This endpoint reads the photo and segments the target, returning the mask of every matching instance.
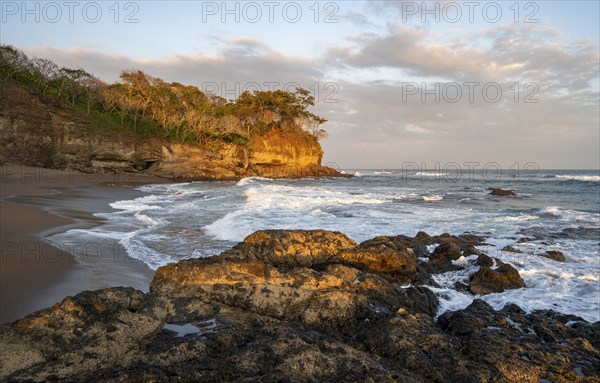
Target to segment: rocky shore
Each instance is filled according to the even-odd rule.
[[[479,295],[527,286],[515,268],[477,250],[484,239],[471,234],[430,236],[422,232],[414,236],[377,237],[359,244],[339,232],[320,231],[273,230],[256,232],[231,249],[215,257],[185,260],[157,269],[148,294],[126,287],[83,292],[0,328],[0,380],[5,381],[167,382],[174,381],[302,382],[323,381],[400,382],[600,382],[600,322],[588,323],[578,317],[550,311],[525,312],[513,303],[497,311],[478,298],[467,308],[438,316],[438,299],[427,286],[437,286],[432,275],[464,267],[459,260],[474,262],[480,267],[461,288]]]
[[[210,146],[204,146],[168,140],[159,136],[141,136],[126,130],[114,130],[98,127],[91,118],[72,109],[45,100],[8,81],[0,86],[0,164],[6,163],[55,169],[70,169],[92,174],[143,174],[175,180],[238,180],[245,177],[256,176],[275,178],[338,177],[343,175],[331,166],[323,166],[321,162],[324,152],[316,137],[298,129],[275,129],[253,137],[247,145],[223,142]]]

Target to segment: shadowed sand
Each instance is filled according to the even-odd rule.
[[[135,198],[144,194],[134,188],[146,184],[167,182],[163,179],[141,175],[101,175],[8,165],[0,167],[0,323],[12,321],[36,310],[50,306],[68,296],[83,291],[115,286],[130,286],[146,291],[153,274],[152,270],[143,263],[127,256],[125,250],[115,242],[74,242],[64,251],[53,246],[44,239],[48,236],[74,228],[89,228],[103,223],[101,219],[94,217],[94,213],[115,211],[108,204],[115,201]]]

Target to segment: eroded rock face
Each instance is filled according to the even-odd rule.
[[[446,313],[436,320],[439,303],[434,293],[420,283],[431,283],[431,272],[437,268],[415,266],[415,248],[452,241],[464,256],[466,250],[482,241],[470,235],[430,237],[423,232],[414,237],[380,237],[358,244],[340,233],[317,230],[266,230],[252,234],[235,247],[216,257],[184,260],[158,269],[147,295],[130,288],[115,288],[82,293],[0,328],[0,377],[1,381],[172,382],[273,381],[303,382],[322,381],[392,382],[592,382],[600,372],[600,322],[591,325],[580,318],[544,311],[527,314],[513,304],[498,312],[479,299],[465,309]],[[494,270],[481,266],[479,287],[491,280],[483,278],[490,270],[494,278],[514,281],[519,274],[506,263]],[[423,248],[420,255],[434,260],[448,252],[430,254]],[[481,263],[498,262],[482,254]]]
[[[150,289],[153,293],[163,296],[175,297],[195,295],[202,299],[245,309],[255,313],[280,319],[295,320],[322,329],[338,327],[370,317],[395,311],[403,299],[394,282],[398,280],[404,281],[414,273],[416,261],[413,254],[405,248],[399,248],[387,239],[381,238],[358,245],[344,234],[319,230],[308,231],[296,230],[270,230],[255,232],[233,248],[216,257],[188,260],[160,268],[156,273]]]
[[[223,253],[223,257],[227,259],[246,260],[255,259],[276,266],[294,267],[298,266],[311,267],[326,262],[335,256],[341,251],[347,249],[352,249],[356,246],[355,242],[342,233],[319,230],[304,231],[296,230],[265,230],[256,232],[246,237],[244,241]]]
[[[410,282],[413,278],[416,270],[416,258],[413,252],[404,246],[400,244],[395,243],[387,237],[377,237],[361,243],[353,249],[345,249],[336,254],[340,260],[348,263],[362,270],[368,270],[372,272],[382,273],[396,281],[406,281]]]

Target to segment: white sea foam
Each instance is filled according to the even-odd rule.
[[[533,215],[523,214],[519,214],[515,216],[508,216],[498,217],[494,219],[500,221],[502,220],[507,221],[529,221],[536,220],[540,219],[540,217]]]
[[[246,177],[237,182],[236,186],[245,186],[251,184],[253,184],[259,182],[272,182],[272,179],[267,178],[263,177]]]
[[[155,194],[160,193],[164,193],[169,194],[178,191],[185,191],[187,187],[188,187],[194,183],[175,183],[171,184],[154,184],[144,185],[137,188],[137,190],[143,191],[143,192]]]
[[[574,314],[594,322],[600,320],[600,303],[598,299],[600,292],[600,287],[597,282],[598,278],[590,274],[591,269],[598,261],[598,254],[579,253],[583,260],[577,263],[561,262],[556,262],[543,257],[538,257],[533,254],[516,254],[489,250],[503,246],[507,243],[508,239],[493,241],[495,246],[484,247],[491,255],[495,256],[517,268],[527,287],[508,291],[480,296],[474,296],[465,292],[450,291],[456,282],[466,283],[469,275],[477,271],[476,266],[469,266],[464,270],[452,271],[434,276],[434,280],[442,287],[434,291],[440,300],[440,308],[438,315],[446,311],[459,309],[468,306],[475,297],[485,300],[496,309],[501,309],[506,303],[515,303],[528,312],[541,309],[550,309],[561,312]],[[578,252],[585,252],[588,245],[582,242],[577,245],[570,249]],[[558,247],[562,251],[569,255],[569,249]],[[518,262],[515,257],[527,261]]]
[[[296,210],[309,210],[318,206],[354,205],[359,204],[383,204],[389,201],[369,193],[361,194],[352,194],[340,191],[312,188],[296,188],[287,186],[275,185],[262,185],[258,187],[252,187],[248,189],[243,193],[247,198],[246,203],[247,207],[261,209],[272,208],[276,208]]]
[[[444,177],[448,175],[447,173],[427,172],[417,172],[413,175],[418,176],[437,177]]]
[[[427,196],[422,196],[422,199],[427,202],[438,201],[442,200],[443,198],[442,196],[438,195],[429,195]]]
[[[561,221],[576,223],[588,223],[593,224],[596,228],[600,221],[600,213],[586,212],[568,209],[563,209],[557,206],[548,206],[539,210],[543,214],[548,214],[553,215],[560,218]]]
[[[161,209],[161,207],[157,205],[152,205],[144,203],[139,199],[128,201],[117,201],[110,204],[111,207],[115,209],[130,211],[140,211],[157,209]]]
[[[71,229],[63,234],[69,235],[86,237],[87,236],[102,239],[106,239],[119,240],[124,238],[127,234],[122,232],[112,231],[107,231],[99,229]]]
[[[557,179],[568,180],[589,181],[593,181],[597,182],[600,181],[600,176],[584,175],[557,175],[555,176]]]

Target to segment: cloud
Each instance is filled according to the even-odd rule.
[[[433,131],[419,127],[419,126],[412,124],[406,124],[404,130],[411,133],[420,134],[431,134],[434,132]]]
[[[221,42],[221,50],[216,54],[176,55],[158,60],[148,60],[132,59],[123,55],[112,55],[87,49],[74,49],[64,50],[48,46],[39,47],[25,50],[28,55],[48,58],[62,66],[83,68],[108,82],[118,81],[120,71],[127,69],[139,69],[170,82],[177,82],[199,86],[208,83],[217,83],[226,92],[241,89],[254,83],[266,88],[271,87],[275,88],[296,82],[306,88],[323,77],[323,73],[306,58],[288,55],[274,50],[262,42],[246,37],[241,37]]]
[[[568,44],[562,44],[555,42],[562,34],[555,29],[528,24],[499,25],[492,29],[454,35],[451,39],[438,35],[430,30],[391,22],[386,35],[369,35],[353,36],[348,39],[351,43],[344,46],[333,48],[329,51],[331,61],[348,68],[366,69],[383,68],[395,68],[412,77],[417,76],[425,79],[433,77],[462,82],[469,81],[480,82],[527,81],[545,85],[546,90],[556,92],[576,92],[590,87],[590,82],[598,78],[598,63],[599,59],[598,46],[588,41],[578,41]]]

